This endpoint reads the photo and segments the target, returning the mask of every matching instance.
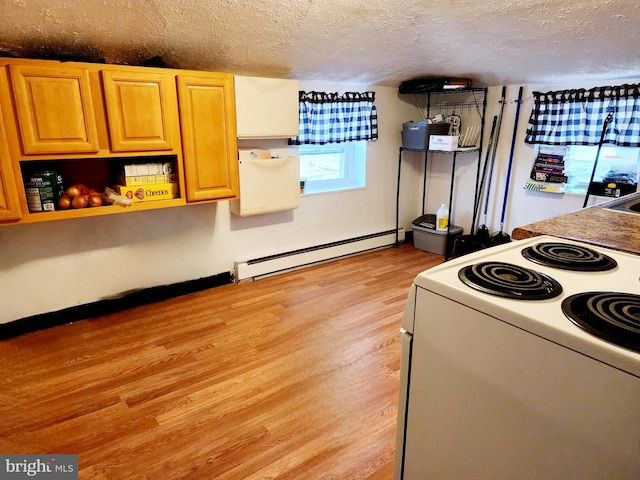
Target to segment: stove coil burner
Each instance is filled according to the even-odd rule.
[[[566,270],[581,271],[603,271],[610,270],[616,267],[617,263],[613,258],[586,247],[572,244],[557,242],[543,242],[523,249],[521,253],[526,259],[542,265]]]
[[[568,297],[562,301],[562,311],[571,321],[591,334],[614,344],[640,352],[640,295],[627,293],[607,292],[583,292]]]
[[[461,281],[472,288],[488,294],[511,299],[534,300],[541,300],[556,297],[562,293],[562,287],[556,280],[539,272],[512,264],[500,262],[483,262],[464,267],[458,272],[458,276]]]

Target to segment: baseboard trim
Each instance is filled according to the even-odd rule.
[[[232,273],[228,272],[204,278],[167,285],[153,287],[135,291],[118,297],[67,308],[52,312],[27,317],[0,325],[0,340],[6,339],[32,332],[112,313],[143,305],[157,302],[227,284],[233,283]]]
[[[277,274],[318,263],[384,247],[395,245],[396,235],[395,229],[376,233],[310,247],[258,258],[234,262],[235,280],[240,282]]]

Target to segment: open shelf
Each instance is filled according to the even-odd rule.
[[[425,215],[425,207],[427,187],[427,168],[429,156],[435,154],[451,155],[452,161],[448,204],[449,212],[453,212],[453,198],[456,162],[457,155],[470,153],[477,154],[477,164],[476,191],[478,186],[481,163],[480,158],[482,154],[482,142],[484,134],[484,122],[486,110],[486,101],[488,89],[484,87],[468,87],[455,89],[435,89],[427,91],[403,92],[401,96],[415,98],[416,105],[421,111],[423,118],[431,118],[433,114],[445,112],[453,112],[464,108],[469,110],[469,115],[476,115],[480,126],[480,136],[476,146],[468,147],[462,147],[452,151],[406,148],[401,146],[399,149],[396,200],[396,245],[398,244],[399,214],[401,174],[402,161],[404,152],[421,152],[424,156],[424,162],[422,206],[422,215]],[[452,213],[450,213],[445,252],[445,260],[449,259],[451,252],[451,248],[449,240],[450,230],[454,222]],[[437,98],[441,95],[446,95],[447,100],[434,103],[432,97]],[[463,94],[472,95],[460,100],[454,96]],[[420,106],[419,97],[426,97],[425,104]]]
[[[41,172],[53,172],[61,177],[63,181],[62,191],[74,185],[80,184],[99,193],[103,192],[106,187],[114,188],[116,184],[123,183],[119,178],[124,165],[142,165],[152,163],[163,164],[170,163],[172,167],[173,179],[177,185],[178,193],[176,198],[168,198],[157,200],[134,201],[130,206],[105,205],[94,207],[59,209],[56,198],[55,211],[46,211],[42,212],[32,211],[25,213],[18,223],[32,223],[55,220],[138,211],[185,205],[186,201],[183,191],[183,187],[176,173],[176,167],[178,160],[177,155],[156,155],[152,156],[97,158],[85,158],[50,160],[24,160],[20,162],[22,186],[26,191],[27,180]],[[154,181],[154,183],[140,184],[133,188],[141,188],[152,187],[162,182]]]

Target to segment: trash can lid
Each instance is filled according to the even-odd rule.
[[[418,226],[433,229],[435,229],[436,225],[436,214],[427,214],[419,217],[412,222],[412,224]]]

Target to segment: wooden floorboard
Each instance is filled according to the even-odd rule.
[[[252,282],[232,284],[0,341],[0,451],[4,453],[78,453],[80,479],[268,479],[295,480],[353,479],[388,480],[392,478],[400,359],[399,327],[408,289],[417,273],[442,261],[442,257],[403,245],[349,257]]]

